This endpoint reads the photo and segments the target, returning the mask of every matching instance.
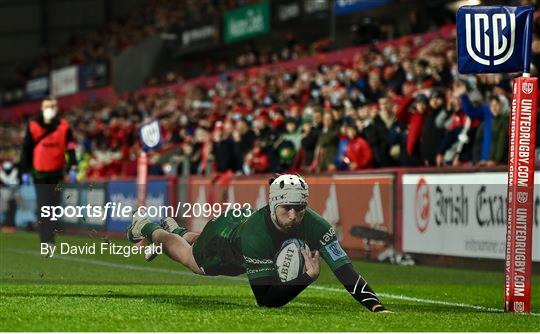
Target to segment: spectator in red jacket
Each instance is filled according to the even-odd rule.
[[[262,150],[260,141],[255,141],[254,146],[246,155],[244,158],[243,170],[244,174],[248,175],[256,173],[263,173],[268,172],[269,167],[270,163],[268,155]]]
[[[417,94],[414,100],[410,97],[405,97],[403,101],[400,104],[396,116],[406,131],[405,141],[401,151],[401,165],[408,166],[417,166],[422,165],[420,155],[419,144],[425,116],[429,110],[428,99],[424,94]]]
[[[373,156],[371,148],[368,142],[358,134],[358,130],[352,122],[345,125],[345,135],[341,140],[339,146],[338,161],[336,161],[336,165],[341,170],[356,170],[369,167],[372,165],[373,160]]]

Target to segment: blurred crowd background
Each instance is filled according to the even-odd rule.
[[[120,92],[113,98],[90,98],[76,105],[61,107],[60,116],[70,122],[77,141],[78,180],[136,176],[136,160],[141,150],[137,130],[143,122],[159,119],[164,144],[150,156],[149,175],[213,175],[226,172],[249,175],[259,173],[287,172],[312,173],[406,166],[471,166],[488,167],[507,164],[509,113],[512,79],[519,74],[460,75],[457,71],[453,2],[434,1],[441,7],[429,15],[434,9],[427,4],[415,3],[402,13],[389,10],[396,6],[405,6],[404,1],[381,1],[377,8],[366,8],[342,27],[329,2],[313,0],[314,4],[326,4],[323,15],[265,38],[264,34],[255,39],[226,44],[213,41],[212,47],[177,54],[173,62],[160,66],[144,77],[144,84],[137,89]],[[2,83],[4,92],[64,66],[101,62],[107,64],[108,78],[112,77],[112,58],[156,36],[163,41],[173,40],[188,28],[221,19],[225,13],[262,3],[259,1],[237,0],[172,1],[138,1],[125,17],[108,22],[96,30],[82,34],[75,34],[61,47],[47,49],[30,60],[17,65],[14,74]],[[18,165],[21,142],[29,119],[41,113],[38,107],[33,114],[25,114],[2,122],[0,133],[0,161],[4,162],[4,168]],[[540,65],[540,17],[536,12],[534,25],[533,58],[533,76]],[[268,4],[272,11],[297,3],[303,14],[311,1],[273,1]],[[3,99],[2,113],[7,113],[18,103]],[[302,33],[302,29],[317,31],[316,22],[325,22],[321,34]],[[167,52],[175,52],[170,43],[164,43]]]

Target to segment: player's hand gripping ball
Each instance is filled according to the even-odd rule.
[[[305,261],[300,249],[304,246],[309,255],[310,251],[308,245],[303,240],[297,239],[290,239],[285,241],[277,255],[275,262],[277,267],[278,275],[282,282],[287,282],[293,280],[305,272]]]

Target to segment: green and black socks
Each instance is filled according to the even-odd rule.
[[[141,231],[143,235],[149,242],[153,242],[151,237],[153,232],[156,230],[161,229],[163,229],[163,227],[158,224],[152,223],[147,223],[142,229]]]
[[[171,233],[177,234],[178,235],[182,237],[188,232],[188,229],[184,227],[178,227],[174,229]]]
[[[142,229],[141,231],[143,235],[149,242],[153,242],[151,237],[153,232],[156,230],[161,229],[166,230],[164,227],[159,224],[151,223],[147,223]],[[182,237],[188,232],[187,228],[183,227],[177,227],[170,233],[176,234]]]

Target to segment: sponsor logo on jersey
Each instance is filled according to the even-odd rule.
[[[248,274],[253,274],[261,272],[270,271],[275,270],[272,268],[258,268],[256,269],[247,269],[246,272]]]
[[[325,246],[325,248],[327,252],[334,261],[338,260],[347,256],[345,252],[337,240],[336,240]]]
[[[322,237],[322,239],[318,242],[320,242],[322,246],[324,246],[331,240],[335,237],[336,233],[335,229],[332,226]]]
[[[247,263],[254,264],[272,264],[274,263],[273,260],[269,259],[257,259],[251,258],[247,256],[243,255],[244,259]]]

